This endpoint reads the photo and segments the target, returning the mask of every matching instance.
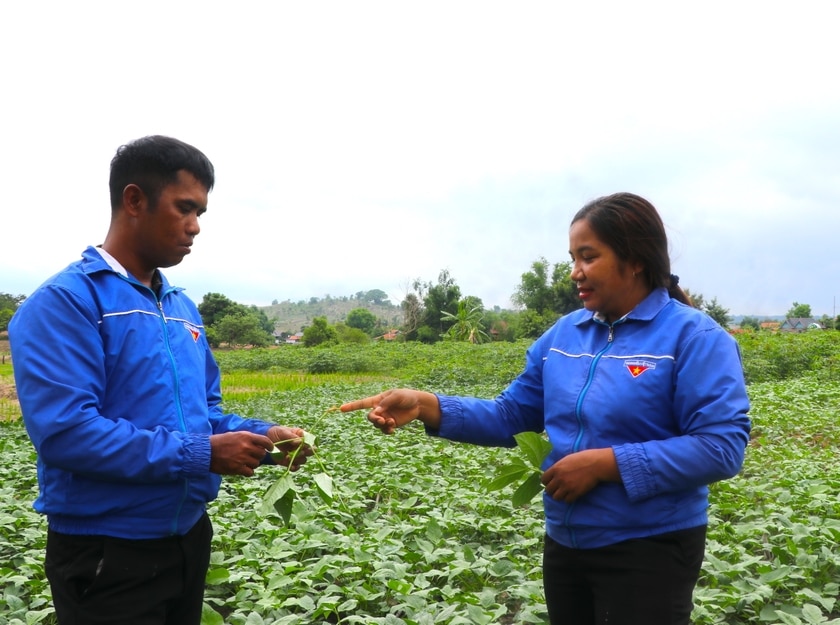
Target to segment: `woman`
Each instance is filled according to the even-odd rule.
[[[667,237],[659,214],[647,200],[627,192],[599,198],[583,207],[572,220],[569,237],[573,268],[571,275],[585,308],[564,316],[528,349],[525,369],[495,400],[447,396],[407,389],[394,390],[343,405],[342,411],[371,408],[368,419],[385,434],[419,418],[430,435],[487,446],[513,446],[515,434],[525,431],[546,432],[553,448],[544,464],[546,532],[543,567],[546,601],[552,624],[669,625],[689,624],[693,592],[704,556],[709,483],[734,476],[741,468],[749,435],[748,402],[737,343],[705,313],[693,308],[670,271]]]

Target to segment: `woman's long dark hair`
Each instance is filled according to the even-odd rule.
[[[667,237],[663,223],[656,209],[649,201],[635,194],[621,192],[595,199],[581,208],[573,218],[572,224],[584,218],[598,238],[613,250],[621,262],[642,264],[644,275],[651,289],[662,287],[667,289],[671,297],[692,306],[690,299],[678,284],[678,277],[671,274]]]

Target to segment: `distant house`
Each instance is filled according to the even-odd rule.
[[[803,332],[807,330],[818,329],[825,329],[815,318],[786,318],[779,327],[779,330],[791,332]]]
[[[296,333],[286,337],[285,342],[287,344],[296,344],[300,343],[303,339],[303,333]]]
[[[390,330],[390,331],[377,338],[381,338],[383,340],[387,341],[391,341],[396,340],[399,335],[399,330]]]

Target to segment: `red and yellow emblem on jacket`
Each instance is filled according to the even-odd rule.
[[[625,365],[633,378],[636,378],[643,374],[647,370],[656,368],[656,364],[653,362],[644,360],[634,359],[626,362]]]

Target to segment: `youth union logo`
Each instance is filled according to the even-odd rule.
[[[194,341],[197,342],[200,336],[200,330],[196,327],[191,324],[184,322],[184,326],[190,333]]]
[[[637,360],[628,360],[625,365],[632,376],[636,378],[649,369],[655,369],[656,365],[653,361]]]

